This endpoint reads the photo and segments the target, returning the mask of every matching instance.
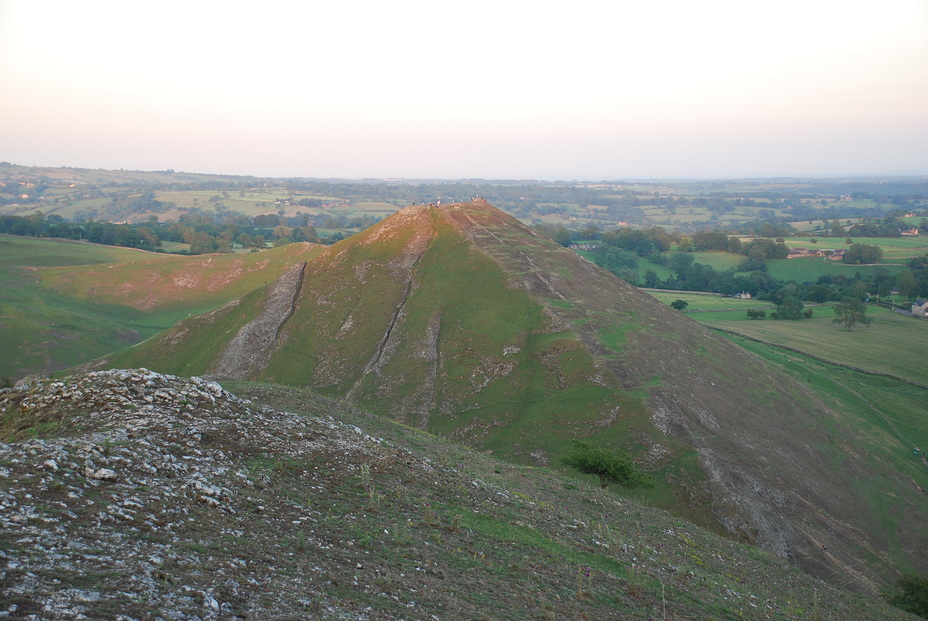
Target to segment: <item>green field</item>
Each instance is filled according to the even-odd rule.
[[[856,272],[865,277],[872,277],[882,273],[894,274],[905,269],[904,265],[888,264],[883,263],[876,265],[849,265],[841,262],[818,258],[800,258],[796,259],[777,259],[767,261],[767,272],[776,279],[787,282],[792,281],[799,283],[814,283],[822,276],[835,276],[839,275],[854,279]]]
[[[912,446],[928,446],[928,370],[925,366],[923,353],[928,347],[928,322],[876,307],[867,307],[873,324],[848,331],[831,322],[834,315],[830,304],[813,307],[813,319],[795,321],[749,320],[744,309],[771,306],[766,302],[733,300],[719,296],[674,292],[648,292],[665,303],[684,298],[690,305],[683,314],[704,325],[722,330],[725,336],[815,390],[832,410],[842,412],[839,417],[818,419],[826,427],[830,442],[816,444],[815,448],[836,468],[843,468],[849,449],[871,461],[873,472],[889,463],[901,477],[916,481],[925,478],[924,465],[912,458]],[[863,475],[855,478],[854,494],[861,500],[883,508],[880,517],[867,527],[885,535],[886,551],[904,549],[908,544],[899,537],[900,525],[890,514],[895,506],[903,515],[910,500],[898,481]],[[894,553],[889,553],[888,561],[900,562]],[[737,306],[738,310],[725,310],[726,306]]]
[[[775,308],[771,302],[753,299],[749,300],[742,300],[727,296],[711,293],[656,290],[646,290],[651,296],[668,305],[675,300],[682,299],[688,303],[685,313],[717,313],[730,311],[738,315],[744,315],[747,309],[756,308]]]
[[[742,255],[725,252],[693,252],[694,259],[694,263],[699,263],[711,267],[717,271],[725,271],[737,268],[739,264],[744,258]]]
[[[76,266],[112,264],[124,261],[141,253],[125,249],[68,242],[50,242],[45,240],[0,236],[0,353],[0,376],[6,383],[27,373],[38,371],[60,358],[59,368],[85,362],[102,355],[120,344],[126,345],[135,340],[153,335],[167,326],[138,310],[90,301],[81,301],[53,292],[39,284],[39,270],[51,266]]]
[[[851,332],[832,322],[834,315],[831,304],[806,307],[813,309],[813,318],[796,321],[778,321],[768,318],[764,320],[750,320],[745,311],[750,308],[776,309],[771,303],[754,300],[744,301],[725,297],[677,292],[652,292],[651,295],[667,304],[676,299],[684,299],[689,305],[683,313],[706,326],[733,332],[768,343],[796,350],[843,365],[847,365],[870,372],[890,374],[928,387],[928,368],[924,366],[923,352],[928,350],[928,321],[920,320],[880,307],[868,306],[868,314],[873,321],[869,327],[855,327]]]
[[[852,265],[826,258],[771,259],[766,262],[767,271],[773,278],[785,282],[793,281],[802,284],[815,283],[823,276],[843,276],[847,278],[855,278],[857,274],[865,278],[872,278],[881,274],[894,275],[904,270],[909,259],[925,255],[928,251],[928,237],[906,237],[902,238],[861,238],[854,242],[879,246],[883,251],[883,260],[877,265]],[[716,251],[688,253],[694,258],[694,263],[706,265],[719,272],[736,270],[745,258],[742,254]],[[819,239],[814,245],[809,238],[790,238],[785,241],[788,247],[816,249],[845,249],[849,246],[844,239]],[[642,282],[646,270],[653,270],[662,281],[676,274],[668,267],[655,263],[644,257],[639,257],[637,261],[638,283]],[[594,255],[588,251],[578,250],[579,254],[592,261]],[[672,251],[663,253],[664,258],[673,255]]]

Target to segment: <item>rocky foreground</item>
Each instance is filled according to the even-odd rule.
[[[32,389],[10,391],[0,397],[0,412],[35,413],[40,425],[60,425],[65,437],[0,445],[0,523],[2,527],[3,601],[9,602],[4,615],[36,615],[42,618],[78,618],[100,614],[123,619],[157,610],[166,618],[231,616],[257,610],[274,610],[276,597],[289,599],[283,609],[306,606],[337,614],[337,603],[321,606],[318,593],[301,589],[288,592],[286,578],[275,577],[274,589],[267,583],[275,568],[235,547],[239,540],[256,536],[247,522],[258,521],[270,532],[280,520],[309,521],[313,513],[309,506],[284,512],[264,500],[261,490],[279,461],[326,453],[326,468],[337,468],[341,457],[359,461],[381,459],[391,452],[379,446],[380,441],[330,419],[310,418],[253,407],[222,389],[220,385],[197,378],[183,380],[142,370],[93,373],[64,382],[48,382]],[[276,555],[294,554],[282,546],[274,546]],[[208,547],[222,545],[222,555],[211,554]],[[309,473],[295,466],[294,477]],[[324,550],[328,543],[312,542]]]
[[[60,381],[45,381],[0,392],[0,430],[8,441],[0,446],[0,617],[47,619],[142,619],[309,618],[364,619],[548,618],[788,619],[909,618],[879,602],[837,591],[758,550],[741,547],[672,518],[550,475],[501,464],[415,431],[374,422],[393,435],[389,441],[328,415],[351,411],[321,399],[301,402],[299,414],[241,399],[214,382],[163,375],[143,370],[94,372]]]

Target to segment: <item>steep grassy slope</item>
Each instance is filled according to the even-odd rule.
[[[164,255],[77,242],[0,236],[0,353],[0,377],[14,380],[30,373],[60,369],[87,362],[163,331],[184,317],[205,312],[278,278],[300,256],[312,257],[323,251],[321,246],[295,244],[258,253],[188,257]]]
[[[927,533],[916,532],[906,540],[886,538],[881,529],[890,521],[928,521],[928,502],[921,493],[906,505],[887,503],[855,483],[859,473],[873,467],[887,495],[911,495],[912,488],[928,488],[927,473],[903,473],[891,463],[873,463],[851,449],[839,468],[821,448],[836,440],[853,443],[853,430],[830,404],[830,397],[681,315],[567,250],[557,246],[482,201],[436,208],[408,207],[360,235],[332,247],[307,265],[300,288],[264,367],[240,377],[310,387],[418,427],[449,436],[508,459],[535,465],[554,464],[572,438],[589,438],[628,450],[660,480],[646,498],[789,558],[824,578],[873,592],[898,566],[924,569]],[[268,309],[261,292],[207,316],[183,323],[175,330],[106,363],[117,366],[142,363],[161,372],[202,374],[215,371],[230,342]]]
[[[823,584],[768,553],[724,539],[681,520],[542,469],[514,466],[309,392],[266,385],[229,385],[247,402],[200,378],[182,379],[139,370],[87,374],[0,393],[0,556],[5,564],[0,589],[0,615],[21,618],[381,619],[740,619],[903,620],[915,618],[882,603]]]
[[[834,470],[848,472],[852,493],[842,498],[846,503],[858,503],[859,517],[865,531],[872,534],[872,556],[887,566],[896,566],[911,571],[915,568],[901,552],[923,537],[926,524],[918,518],[926,491],[924,485],[928,464],[923,455],[913,455],[913,447],[928,447],[928,390],[896,378],[860,372],[789,351],[785,351],[733,336],[734,341],[774,364],[797,380],[813,387],[826,398],[836,415],[821,421],[828,430],[826,441],[816,443],[814,448]]]

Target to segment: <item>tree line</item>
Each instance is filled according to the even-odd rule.
[[[280,245],[293,242],[332,243],[345,238],[346,234],[372,226],[378,219],[368,216],[349,218],[339,215],[310,216],[305,213],[291,218],[275,214],[250,217],[238,214],[214,214],[192,211],[180,216],[177,221],[160,223],[154,215],[143,223],[118,223],[103,221],[69,222],[57,214],[45,215],[39,212],[26,216],[6,215],[0,216],[0,234],[80,240],[106,245],[134,248],[152,251],[163,251],[163,242],[187,243],[189,248],[178,253],[183,254],[228,253],[237,248],[265,248],[269,245]],[[316,226],[334,230],[323,236],[317,231]]]
[[[786,258],[789,251],[783,239],[756,238],[745,240],[716,231],[699,232],[687,237],[655,227],[648,229],[619,229],[605,232],[592,244],[589,252],[594,262],[629,282],[643,287],[705,292],[733,295],[743,292],[780,304],[784,298],[816,303],[839,301],[848,296],[864,299],[868,296],[887,297],[895,290],[904,298],[928,297],[928,255],[909,260],[905,269],[893,275],[886,272],[863,275],[858,271],[851,275],[824,275],[811,283],[781,282],[767,273],[767,261]],[[736,268],[721,271],[697,262],[692,250],[719,250],[743,255]],[[865,244],[851,244],[842,260],[848,264],[875,264],[882,258],[882,248]],[[673,273],[662,280],[653,268],[645,268],[641,274],[638,261],[642,259],[670,268]],[[569,244],[569,240],[562,234],[554,240]],[[788,316],[796,315],[791,307],[783,313]],[[669,252],[672,244],[676,245],[677,252]],[[550,234],[551,228],[541,227]]]

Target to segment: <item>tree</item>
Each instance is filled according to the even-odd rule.
[[[678,299],[671,302],[670,306],[676,310],[684,310],[688,306],[688,302],[684,300]]]
[[[644,276],[644,286],[647,287],[652,288],[656,287],[660,284],[660,280],[655,270],[651,269],[646,269]]]
[[[747,316],[752,320],[763,320],[766,316],[766,311],[762,309],[747,309]]]
[[[889,603],[903,610],[923,617],[928,618],[928,579],[912,574],[906,574],[897,580],[898,591],[884,594]]]
[[[847,264],[874,264],[879,263],[883,256],[883,252],[881,248],[877,246],[864,244],[851,244],[844,256],[843,262]]]
[[[771,315],[774,319],[798,320],[803,318],[804,305],[799,299],[789,296],[784,298],[777,306],[777,311]]]
[[[905,271],[898,273],[895,277],[895,282],[896,288],[901,296],[905,298],[911,297],[913,292],[916,288],[917,284],[915,276],[912,271]]]
[[[648,475],[636,469],[630,458],[625,453],[614,451],[582,441],[574,441],[572,451],[561,461],[564,465],[574,468],[585,474],[595,475],[599,477],[601,488],[605,490],[612,484],[617,484],[627,489],[639,487],[649,487],[653,485]]]
[[[727,250],[728,246],[728,238],[724,233],[716,231],[701,231],[695,232],[692,236],[692,242],[696,250],[704,251],[719,250]]]
[[[681,253],[674,253],[669,257],[668,265],[671,269],[679,273],[685,272],[695,261],[693,255]]]
[[[867,326],[872,322],[871,318],[866,315],[866,306],[863,301],[858,298],[850,297],[845,297],[840,301],[832,306],[835,316],[833,323],[843,324],[849,332],[857,323]]]

